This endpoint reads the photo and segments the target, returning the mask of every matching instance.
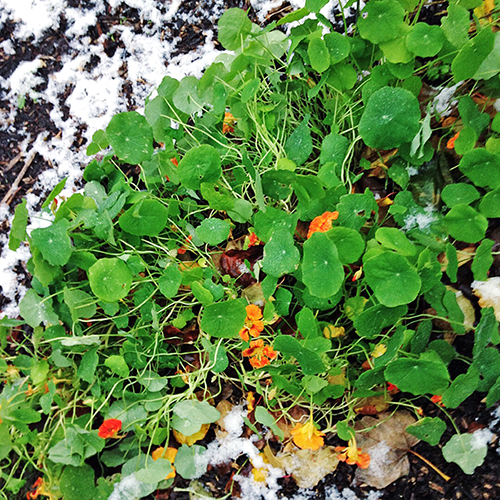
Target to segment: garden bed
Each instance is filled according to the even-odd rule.
[[[2,319],[2,438],[2,492],[6,498],[136,498],[191,498],[195,495],[253,498],[495,498],[500,491],[496,438],[499,426],[496,303],[486,296],[498,288],[498,250],[499,126],[495,108],[498,91],[497,16],[481,3],[415,5],[382,0],[357,10],[315,0],[303,5],[215,4],[210,11],[190,1],[168,7],[150,2],[140,11],[127,5],[96,7],[86,2],[69,2],[64,13],[56,6],[36,23],[6,5],[1,34],[4,122],[1,129],[3,221]]]

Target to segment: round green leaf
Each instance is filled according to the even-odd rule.
[[[406,432],[428,443],[432,446],[436,446],[439,442],[443,433],[446,431],[446,423],[438,417],[426,417],[416,423],[411,425],[406,428]]]
[[[494,154],[489,152],[484,149],[475,149],[466,153],[461,160],[458,166],[462,173],[468,177],[476,186],[483,187],[488,187],[491,189],[495,189],[500,187],[500,156]]]
[[[411,142],[419,130],[420,110],[417,98],[410,92],[401,88],[382,87],[371,95],[359,124],[359,131],[364,141],[368,146],[380,149],[388,149],[399,146],[404,143]],[[382,2],[374,2],[377,4]]]
[[[397,37],[403,25],[405,11],[397,1],[393,0],[382,0],[375,2],[368,2],[362,12],[358,20],[357,24],[361,38],[366,39],[375,44],[393,39]]]
[[[308,288],[311,295],[321,298],[329,298],[339,291],[344,279],[344,272],[343,267],[338,257],[338,253],[334,243],[328,237],[325,233],[316,232],[303,245],[302,281]]]
[[[134,111],[116,114],[111,120],[106,129],[106,135],[115,153],[120,159],[132,164],[137,164],[149,159],[153,153],[153,135],[152,130],[145,117]]]
[[[414,25],[411,32],[406,39],[406,44],[409,50],[420,57],[432,57],[439,53],[443,45],[445,39],[443,31],[439,26],[431,25],[422,22]]]
[[[166,267],[162,275],[158,280],[158,284],[160,291],[165,297],[170,298],[174,297],[177,293],[182,281],[182,274],[179,270],[175,265],[170,265]]]
[[[328,50],[330,57],[330,63],[335,64],[345,59],[349,55],[350,51],[350,47],[349,38],[340,34],[341,33],[332,32],[324,35],[324,41]]]
[[[467,152],[473,149],[477,141],[477,135],[475,130],[471,127],[466,127],[461,130],[459,135],[455,142],[454,146],[455,152],[459,155],[463,155]]]
[[[404,24],[398,37],[383,43],[379,45],[383,52],[385,57],[389,63],[396,64],[407,64],[414,60],[415,56],[407,47],[406,40],[408,35],[411,31],[410,27]]]
[[[383,252],[372,257],[365,262],[364,267],[365,279],[374,292],[377,299],[384,305],[388,307],[394,307],[412,302],[417,296],[420,290],[421,284],[421,280],[415,268],[409,264],[408,260],[401,255],[391,252]]]
[[[118,221],[121,229],[131,234],[138,236],[156,236],[163,230],[167,223],[168,219],[168,209],[162,203],[157,200],[151,200],[145,199],[129,208],[126,212],[122,214]]]
[[[488,218],[500,218],[500,189],[497,189],[486,194],[482,199],[479,205],[479,210],[481,214]]]
[[[45,261],[54,266],[63,266],[68,262],[71,256],[73,249],[70,237],[68,235],[68,229],[70,224],[68,220],[64,219],[45,228],[38,228],[32,231],[31,236],[34,244],[40,251]]]
[[[128,378],[130,370],[123,356],[117,355],[112,355],[104,361],[105,366],[109,368],[112,372],[123,378]]]
[[[97,492],[94,483],[95,472],[90,465],[83,463],[83,465],[77,467],[70,465],[65,466],[61,475],[59,483],[60,490],[65,500],[91,500],[95,498]]]
[[[92,291],[97,297],[106,302],[115,302],[127,296],[130,290],[132,282],[132,273],[124,262],[117,258],[101,258],[89,268],[88,273],[89,283]]]
[[[275,231],[270,239],[264,247],[264,257],[262,263],[262,268],[265,273],[275,277],[279,277],[285,274],[293,273],[299,265],[300,259],[300,253],[294,243],[293,237],[290,232],[284,229],[280,229]]]
[[[395,385],[403,392],[409,392],[415,395],[430,394],[440,394],[449,386],[450,379],[447,367],[442,361],[438,361],[422,359],[415,359],[401,358],[390,363],[385,370],[385,380]]]
[[[222,173],[220,156],[216,149],[209,145],[203,145],[198,147],[190,149],[182,159],[179,164],[178,169],[179,178],[182,184],[187,188],[195,190],[199,190],[201,182],[214,183],[219,179]]]
[[[400,306],[393,308],[386,307],[381,304],[377,304],[364,310],[354,318],[354,325],[356,332],[360,337],[369,338],[369,339],[374,338],[381,333],[384,328],[395,325],[400,319],[407,314],[408,310],[407,306]]]
[[[488,223],[487,219],[477,211],[467,205],[456,205],[447,213],[443,220],[446,228],[451,236],[458,240],[469,243],[475,243],[484,238]]]
[[[248,18],[246,12],[241,9],[234,8],[230,8],[220,17],[218,24],[218,37],[219,41],[224,48],[228,50],[235,50],[242,45],[243,41],[250,32],[252,28],[252,23]]]
[[[446,444],[443,448],[442,451],[444,458],[449,462],[456,462],[466,474],[471,475],[473,474],[476,468],[482,464],[487,454],[488,448],[486,443],[481,443],[473,434],[468,433],[464,434],[455,434]]]
[[[213,246],[218,244],[227,239],[229,235],[230,229],[230,225],[228,221],[215,218],[211,218],[209,219],[205,219],[196,230],[197,236],[204,242],[209,244]]]
[[[330,65],[330,55],[325,43],[321,38],[313,38],[309,41],[308,50],[308,54],[312,68],[319,73],[323,73]]]
[[[480,195],[478,191],[472,185],[463,183],[459,183],[455,184],[450,184],[446,185],[441,194],[442,199],[446,204],[447,206],[451,208],[457,205],[463,204],[467,205],[479,199]]]
[[[365,242],[359,232],[351,228],[340,226],[335,226],[326,233],[329,239],[334,242],[338,252],[339,261],[343,264],[349,264],[357,261],[363,254],[365,247]]]
[[[399,253],[404,256],[412,256],[416,255],[417,251],[416,247],[411,243],[403,232],[399,229],[386,227],[384,227],[377,229],[375,236],[376,240],[384,246]]]
[[[230,338],[238,336],[239,331],[243,328],[246,317],[246,309],[243,303],[238,300],[230,300],[225,302],[210,305],[204,309],[201,320],[201,328],[211,336],[221,338]]]

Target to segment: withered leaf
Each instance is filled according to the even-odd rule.
[[[302,450],[298,448],[292,443],[288,443],[283,450],[274,455],[268,444],[264,449],[264,454],[271,465],[281,469],[292,476],[300,488],[310,488],[314,487],[327,475],[335,471],[339,462],[337,456],[338,454],[333,446],[324,446],[315,451],[306,449]]]
[[[392,416],[389,412],[381,413],[375,417],[365,416],[355,425],[357,445],[361,448],[363,453],[369,453],[371,460],[368,469],[357,469],[355,477],[358,483],[365,483],[378,489],[383,489],[399,478],[409,473],[409,462],[407,453],[410,448],[418,443],[419,439],[406,432],[406,428],[415,422],[414,417],[408,412],[403,410],[395,412]],[[358,432],[364,429],[371,429],[366,432]]]
[[[249,248],[248,250],[229,250],[223,253],[220,259],[220,268],[223,273],[237,279],[237,282],[240,286],[247,287],[257,282],[254,278],[249,271],[253,271],[254,265],[257,261],[262,259],[263,255],[263,248],[260,244]],[[244,262],[247,261],[250,265],[250,270]]]
[[[196,323],[192,323],[181,330],[171,325],[164,326],[163,333],[165,337],[165,342],[174,345],[180,345],[193,342],[198,338],[199,333],[199,329]]]

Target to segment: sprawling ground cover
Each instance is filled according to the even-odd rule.
[[[143,111],[98,110],[89,132],[73,130],[71,146],[52,137],[52,150],[78,152],[87,137],[86,154],[96,157],[85,168],[82,188],[76,193],[78,175],[59,182],[54,172],[42,176],[42,183],[51,179],[54,189],[43,202],[37,224],[26,227],[36,196],[17,205],[8,244],[12,253],[29,241],[31,285],[19,304],[22,320],[2,319],[5,382],[1,407],[5,492],[15,494],[38,469],[41,473],[27,497],[106,498],[172,497],[196,488],[201,477],[216,496],[275,497],[288,478],[305,490],[298,495],[348,496],[320,481],[348,464],[358,482],[382,490],[408,471],[408,454],[419,441],[442,448],[444,459],[470,474],[482,464],[493,434],[482,426],[454,422],[453,410],[480,398],[489,409],[499,400],[497,294],[497,191],[500,185],[496,109],[499,68],[495,13],[490,5],[477,2],[449,6],[436,18],[416,4],[383,0],[360,6],[355,26],[340,8],[333,24],[331,5],[316,0],[261,29],[242,10],[230,9],[219,20],[218,40],[226,52],[207,51],[208,69],[180,79],[173,64],[163,78],[164,45],[158,45],[159,59],[150,63],[159,85],[154,93],[141,80],[133,58],[110,72],[134,75],[124,94],[130,107],[145,98]],[[18,110],[12,109],[13,124],[29,99],[53,100],[52,123],[78,127],[82,93],[92,86],[92,78],[67,90],[68,118],[56,112],[56,89],[38,90],[40,61],[32,60],[5,84],[31,83],[17,89]],[[94,48],[66,64],[99,68],[117,53],[116,32],[127,50],[143,60],[147,38],[136,38],[126,26],[100,39],[107,57]],[[143,15],[159,23],[170,21],[175,10],[148,5]],[[65,32],[88,33],[96,18],[74,16]],[[38,135],[32,152],[50,154]],[[222,472],[234,460],[235,476]],[[214,485],[221,473],[227,480],[221,488]],[[64,65],[60,77],[74,78]]]

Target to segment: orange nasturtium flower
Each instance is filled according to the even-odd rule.
[[[299,448],[304,449],[317,450],[324,445],[324,441],[323,437],[325,434],[317,429],[311,416],[305,424],[300,423],[296,424],[290,432],[292,436],[293,441]]]
[[[357,448],[357,444],[355,438],[353,438],[348,441],[348,447],[343,447],[339,446],[334,449],[340,454],[336,457],[341,461],[345,461],[347,464],[352,465],[356,464],[362,469],[368,468],[370,463],[370,457],[368,453],[361,453],[361,448]]]
[[[101,425],[98,430],[98,436],[104,439],[115,438],[119,437],[118,434],[122,427],[122,423],[120,420],[111,418],[104,421]]]
[[[261,368],[269,364],[271,360],[274,360],[277,356],[278,352],[274,350],[271,346],[265,345],[263,339],[258,339],[250,342],[250,347],[242,351],[242,355],[249,358],[250,363],[253,368]]]
[[[167,450],[163,447],[159,447],[152,452],[152,457],[154,461],[158,460],[159,458],[163,458],[168,460],[172,465],[172,471],[164,479],[167,480],[175,477],[176,473],[175,467],[173,466],[175,459],[176,455],[178,451],[176,448],[171,447],[167,447]]]
[[[454,149],[455,145],[455,142],[459,136],[460,132],[457,132],[453,137],[448,140],[447,144],[447,148],[450,149]]]
[[[43,478],[39,476],[31,488],[31,491],[27,493],[27,500],[33,500],[37,498],[41,493],[42,495],[43,482]]]
[[[225,112],[225,115],[223,120],[223,124],[222,133],[225,134],[230,133],[234,133],[234,125],[236,121],[235,117],[229,112]]]
[[[186,243],[178,249],[177,252],[179,254],[185,254],[187,250],[187,246],[186,246],[192,239],[193,238],[192,235],[190,235],[185,239]]]
[[[247,342],[249,341],[249,335],[252,337],[258,337],[264,328],[264,324],[262,320],[263,315],[259,307],[253,304],[246,305],[247,318],[246,316],[244,327],[240,330],[239,335],[241,339]]]
[[[435,395],[431,397],[431,401],[436,404],[440,406],[444,407],[444,404],[442,402],[442,396],[438,395]]]
[[[337,211],[331,212],[326,211],[321,215],[313,219],[310,224],[307,236],[307,240],[316,232],[326,232],[332,228],[332,221],[337,219],[339,214]]]

